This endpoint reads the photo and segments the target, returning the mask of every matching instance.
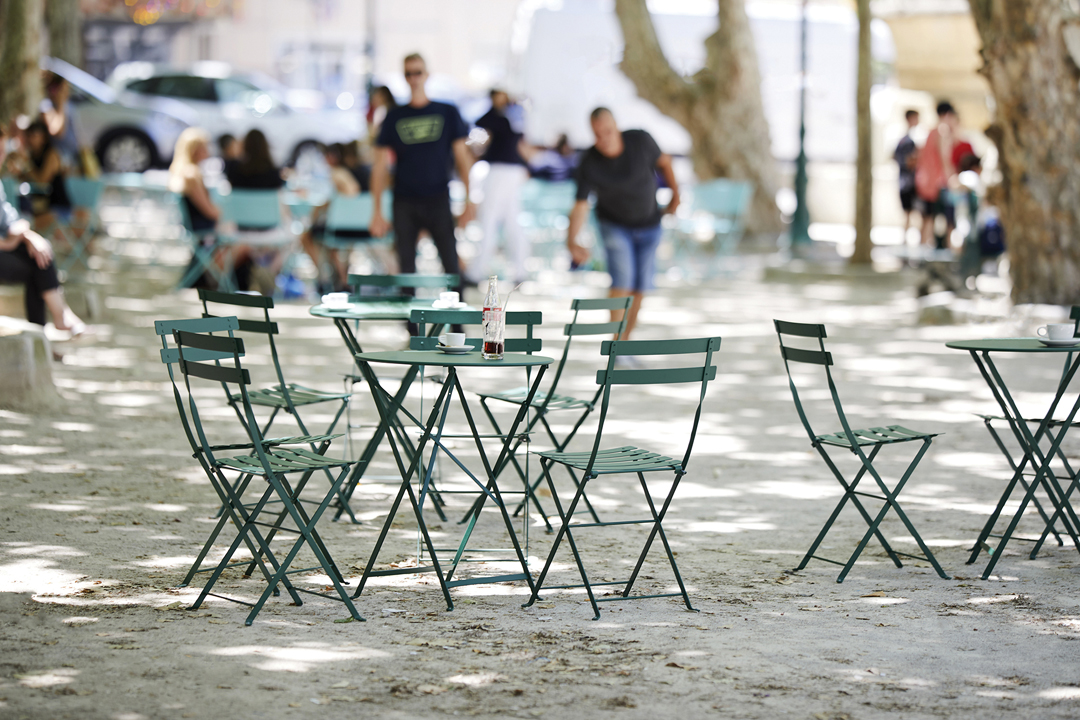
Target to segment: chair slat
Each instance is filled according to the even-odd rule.
[[[714,352],[720,349],[720,337],[700,338],[670,340],[640,341],[618,341],[615,354],[621,356],[656,355],[667,355]],[[613,341],[604,341],[601,346],[601,354],[606,356],[612,354]]]
[[[459,276],[455,274],[432,275],[412,274],[386,275],[372,275],[350,274],[347,279],[350,287],[419,288],[445,288],[454,287],[459,284]]]
[[[243,368],[229,367],[217,365],[206,365],[184,359],[182,349],[179,364],[182,373],[209,380],[220,382],[246,385],[250,384],[250,376],[247,370]]]
[[[236,306],[261,308],[265,309],[274,308],[274,301],[272,297],[242,293],[227,293],[215,290],[200,288],[197,293],[200,301],[217,303]]]
[[[781,352],[783,357],[787,360],[795,362],[809,363],[823,365],[833,365],[832,357],[830,352],[817,350],[810,350],[781,346]]]
[[[204,350],[195,348],[187,348],[185,351],[185,357],[188,361],[201,362],[226,359],[230,359],[234,357],[234,353],[228,352],[220,352]],[[162,362],[166,364],[172,364],[178,362],[180,358],[179,348],[164,348],[159,351]]]
[[[571,306],[571,310],[625,309],[626,297],[615,297],[613,298],[577,299],[573,300]]]
[[[778,333],[782,334],[816,338],[823,338],[827,337],[824,324],[808,324],[791,322],[778,320],[773,320]]]
[[[716,375],[716,366],[710,366],[703,372],[703,368],[699,367],[681,368],[614,370],[610,373],[612,385],[637,384],[669,384],[695,382],[702,382],[704,373],[706,380],[714,380]],[[598,370],[596,377],[598,385],[603,385],[608,379],[608,370]]]
[[[233,337],[204,335],[177,329],[174,334],[178,346],[199,348],[199,349],[240,354],[244,353],[243,338]]]
[[[156,334],[160,336],[171,335],[176,331],[181,331],[205,333],[222,332],[239,329],[239,322],[237,317],[233,316],[223,317],[197,318],[165,321],[155,321],[154,325]]]
[[[564,335],[571,337],[596,335],[605,334],[613,334],[619,331],[623,324],[622,322],[606,322],[602,323],[573,323],[565,325],[564,330]]]

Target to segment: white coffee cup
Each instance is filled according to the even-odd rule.
[[[1060,323],[1056,324],[1048,324],[1037,329],[1037,334],[1041,337],[1056,341],[1069,340],[1073,339],[1075,326],[1071,323]]]
[[[344,306],[349,304],[349,294],[346,292],[332,292],[322,296],[322,303],[327,306],[336,307]]]
[[[459,292],[448,291],[439,293],[439,300],[440,304],[451,306],[459,304]]]
[[[439,336],[439,342],[445,347],[463,347],[466,343],[466,334],[449,332]]]

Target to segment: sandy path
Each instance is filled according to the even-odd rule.
[[[450,613],[429,576],[374,583],[357,602],[366,623],[345,623],[342,606],[312,597],[301,609],[272,598],[253,627],[243,627],[244,608],[215,599],[195,613],[182,609],[196,591],[174,589],[210,528],[214,495],[185,447],[151,327],[153,319],[196,315],[193,297],[167,292],[171,270],[122,273],[98,338],[70,347],[56,375],[68,407],[45,417],[0,411],[0,718],[164,718],[542,716],[797,718],[1074,717],[1080,714],[1078,558],[1072,547],[1048,547],[1032,562],[1021,544],[1009,547],[996,577],[984,583],[966,553],[1004,483],[1007,466],[971,413],[994,409],[969,357],[943,348],[944,340],[1031,332],[1014,321],[942,328],[913,326],[914,304],[907,289],[815,283],[780,285],[744,279],[718,282],[708,288],[660,291],[643,310],[641,337],[720,334],[724,340],[692,467],[666,524],[698,613],[687,613],[675,599],[606,604],[599,623],[578,596],[555,593],[527,611],[521,584],[460,587]],[[796,575],[784,573],[796,564],[839,496],[838,486],[810,450],[791,403],[770,322],[775,317],[827,323],[849,414],[869,425],[884,420],[942,433],[903,495],[905,508],[953,579],[941,580],[922,562],[896,570],[873,544],[844,584],[835,584],[836,568],[818,562]],[[307,316],[305,305],[286,305],[278,313],[290,380],[335,389],[348,360],[331,325]],[[680,428],[694,399],[682,391],[626,396],[613,411],[612,437],[679,453]],[[384,515],[388,484],[364,484],[355,503],[364,525],[324,524],[324,535],[337,561],[355,581]],[[586,539],[598,578],[618,578],[643,538],[638,529],[593,530]],[[1021,402],[1036,408],[1059,369],[1056,363],[1006,362]],[[604,517],[638,517],[644,506],[626,479],[604,478],[591,493]],[[571,293],[588,289],[555,284],[516,301],[545,312],[546,339],[557,339]],[[825,544],[844,558],[865,529],[854,514],[844,514]],[[588,392],[596,347],[585,343],[569,367],[575,391]],[[385,559],[406,559],[415,548],[415,534],[403,516]],[[389,324],[365,329],[365,344],[394,348],[403,341],[403,331]],[[661,555],[654,555],[644,583],[661,590],[672,585]],[[495,515],[478,525],[480,544],[505,542]],[[222,579],[224,589],[249,597],[260,583],[233,575]],[[533,524],[529,554],[540,563],[551,540]],[[367,424],[374,418],[369,395],[357,394],[356,417]],[[892,517],[885,533],[901,549],[914,549]],[[897,473],[911,454],[898,449],[883,469]],[[456,538],[456,524],[436,523],[441,537]],[[827,411],[820,382],[811,408]],[[386,453],[375,473],[391,472]]]

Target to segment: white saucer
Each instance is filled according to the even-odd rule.
[[[1054,347],[1058,348],[1069,347],[1080,345],[1080,338],[1076,338],[1064,340],[1054,340],[1038,337],[1038,341],[1048,347]]]
[[[326,310],[333,311],[342,311],[351,309],[354,303],[350,303],[338,304],[332,304],[322,303],[322,307]]]
[[[462,301],[452,304],[444,303],[438,300],[433,302],[432,307],[436,309],[462,309],[468,306],[466,302]]]
[[[444,353],[454,355],[465,354],[475,349],[469,345],[457,346],[446,346],[438,344],[436,348]]]

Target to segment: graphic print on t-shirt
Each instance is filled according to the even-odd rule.
[[[395,128],[402,142],[406,144],[415,144],[437,141],[441,136],[444,124],[444,117],[439,114],[402,118],[395,123]]]

